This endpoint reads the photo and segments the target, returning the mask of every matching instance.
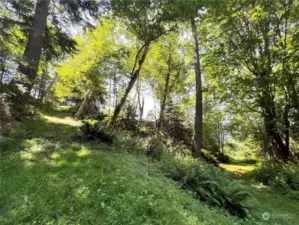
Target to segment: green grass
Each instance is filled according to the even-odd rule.
[[[298,220],[298,202],[281,195],[276,195],[263,188],[255,187],[255,195],[248,200],[251,207],[250,216],[247,220],[240,220],[229,215],[223,209],[211,208],[195,199],[192,194],[181,190],[175,182],[165,177],[155,162],[142,155],[130,154],[121,150],[121,146],[117,145],[119,150],[99,142],[81,143],[72,140],[72,136],[78,133],[80,122],[72,120],[67,113],[61,111],[57,114],[44,116],[32,121],[25,121],[18,125],[16,131],[9,136],[1,136],[0,210],[0,224],[125,224],[183,224],[213,224],[217,225],[248,224],[269,224],[294,225]],[[260,218],[264,212],[272,213],[271,218],[267,221]]]
[[[243,164],[221,164],[221,168],[231,173],[231,175],[237,179],[245,180],[248,186],[250,186],[254,189],[254,193],[253,197],[249,199],[247,203],[250,208],[251,216],[254,218],[262,218],[263,213],[268,213],[270,216],[269,220],[263,222],[267,222],[270,224],[297,224],[299,220],[299,204],[298,200],[292,199],[290,196],[279,194],[276,189],[256,182],[253,179],[254,170],[260,166],[258,164],[254,165],[250,164],[249,165]]]

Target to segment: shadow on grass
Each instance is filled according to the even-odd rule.
[[[48,145],[44,147],[41,151],[34,149],[25,152],[13,153],[1,159],[1,192],[0,197],[1,205],[0,212],[1,224],[21,224],[32,223],[42,224],[46,222],[59,223],[75,223],[79,217],[82,223],[87,224],[89,219],[88,215],[82,215],[82,212],[93,214],[90,219],[95,220],[96,214],[100,215],[102,210],[97,194],[97,190],[100,185],[100,179],[101,169],[103,165],[93,165],[93,170],[85,170],[90,167],[92,154],[85,150],[76,146],[72,146],[60,152]],[[92,210],[89,212],[85,209],[92,206]]]
[[[47,116],[41,116],[30,120],[25,120],[21,122],[16,122],[13,126],[11,134],[4,134],[0,136],[1,153],[17,152],[18,151],[26,150],[26,146],[27,142],[33,139],[38,139],[42,140],[46,142],[55,143],[73,142],[72,137],[80,133],[79,129],[80,123],[69,118],[59,120],[55,117]]]
[[[102,151],[91,151],[85,147],[77,148],[71,145],[56,151],[46,146],[41,152],[34,148],[27,152],[18,152],[7,156],[2,163],[2,171],[0,175],[2,183],[0,190],[1,211],[0,218],[1,224],[137,224],[183,224],[186,219],[186,214],[188,210],[190,218],[194,219],[193,213],[200,216],[202,221],[206,218],[218,217],[211,210],[199,205],[193,210],[199,210],[198,213],[185,209],[183,205],[190,204],[191,197],[179,191],[175,185],[161,174],[157,173],[151,177],[146,174],[150,168],[142,164],[135,158],[128,154],[122,155],[118,153],[109,153]],[[230,220],[220,215],[219,219]],[[189,197],[189,202],[185,200]],[[226,221],[226,225],[231,224]]]
[[[72,107],[68,106],[54,106],[50,104],[51,105],[43,105],[40,107],[40,111],[45,114],[52,116],[54,116],[60,118],[71,117],[73,113],[73,111]]]

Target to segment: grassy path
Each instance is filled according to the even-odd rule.
[[[261,218],[270,224],[299,224],[299,204],[298,200],[294,200],[286,195],[279,194],[269,187],[263,185],[253,181],[252,177],[252,173],[257,166],[258,165],[238,164],[221,164],[220,167],[233,175],[236,179],[240,179],[245,181],[249,185],[253,188],[254,192],[253,197],[249,201],[251,208],[251,212],[254,218]]]

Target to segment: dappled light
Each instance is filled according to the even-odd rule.
[[[226,170],[227,171],[235,174],[244,175],[253,171],[256,167],[255,165],[248,165],[244,164],[246,165],[230,164],[220,164],[220,167]]]
[[[125,0],[0,0],[0,225],[35,225],[213,225],[298,225],[299,219],[299,0]]]
[[[59,124],[66,125],[70,126],[79,127],[82,125],[81,121],[77,121],[70,117],[61,118],[52,116],[44,116],[44,117],[47,121],[47,122],[55,124]]]

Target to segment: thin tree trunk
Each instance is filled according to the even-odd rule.
[[[41,100],[41,103],[43,99],[45,94],[46,88],[47,71],[47,70],[46,68],[43,72],[41,79],[40,85],[39,88],[39,93],[38,98],[40,102]]]
[[[141,123],[143,116],[144,109],[144,105],[145,103],[144,98],[142,98],[142,102],[139,103],[141,103],[140,108],[140,115],[139,118],[140,116],[139,120]]]
[[[203,120],[202,99],[202,92],[201,71],[201,67],[200,63],[199,50],[198,37],[197,30],[194,18],[192,18],[191,21],[192,33],[194,41],[194,62],[196,81],[196,97],[195,118],[195,148],[194,157],[200,157],[201,153],[202,145],[202,139],[203,133],[202,135],[203,127]]]
[[[20,81],[13,81],[12,86],[16,83],[23,84],[26,88],[26,93],[21,93],[17,91],[15,102],[21,104],[27,104],[30,93],[37,75],[39,63],[41,55],[43,43],[45,35],[46,26],[48,14],[48,8],[51,0],[38,0],[36,4],[35,14],[34,15],[31,29],[27,43],[25,49],[23,56],[22,62],[20,63],[19,68],[20,73],[26,75],[26,82]]]
[[[111,122],[112,126],[114,124],[127,98],[137,79],[139,75],[143,64],[147,55],[149,46],[145,44],[142,55],[139,60],[137,59],[135,60],[138,60],[138,64],[137,69],[133,68],[132,75],[128,85],[123,96],[118,104],[115,109],[114,112]],[[138,59],[138,54],[137,57]]]
[[[157,123],[156,112],[157,112],[156,101],[155,97],[153,97],[154,105],[154,115],[155,123],[155,127],[157,127]],[[152,91],[154,94],[154,87],[152,87]]]
[[[47,88],[45,88],[45,90],[43,94],[43,97],[42,95],[40,101],[43,101],[44,99],[47,95],[51,89],[53,85],[54,85],[58,78],[58,75],[57,72],[51,82]]]
[[[111,112],[112,100],[112,78],[110,78],[109,83],[109,116]]]
[[[91,90],[89,89],[88,89],[78,109],[74,116],[76,119],[80,119],[81,116],[83,112],[87,102],[88,101]]]
[[[5,72],[5,62],[6,64],[5,59],[2,60],[4,61],[0,63],[4,63],[1,65],[1,71],[0,84],[3,84],[3,80]]]
[[[33,97],[35,98],[39,98],[38,97],[39,88],[37,84],[34,89],[34,93]]]
[[[161,134],[160,133],[160,132],[164,118],[165,105],[166,103],[168,93],[169,85],[170,76],[171,70],[171,54],[170,49],[171,51],[171,46],[169,46],[168,66],[167,74],[165,78],[165,84],[164,89],[163,96],[161,100],[160,111],[159,120],[157,126],[157,135]]]
[[[289,153],[290,151],[289,143],[290,133],[290,127],[289,114],[289,110],[290,106],[288,102],[286,106],[285,105],[284,116],[285,129],[285,145],[288,151]]]
[[[140,79],[138,80],[137,89],[138,102],[139,110],[139,122],[143,121],[142,120],[144,108],[144,100],[145,99],[141,98],[141,83]]]

